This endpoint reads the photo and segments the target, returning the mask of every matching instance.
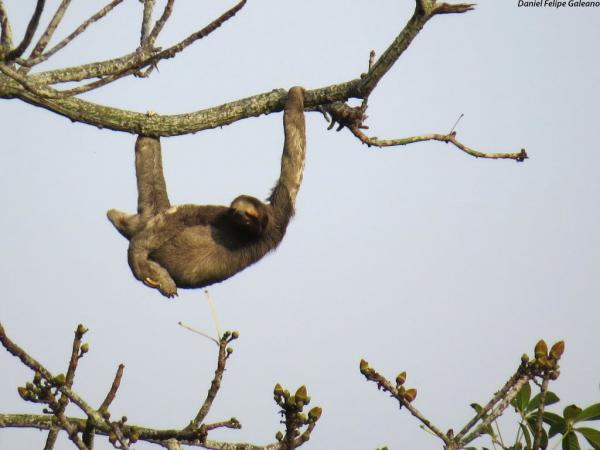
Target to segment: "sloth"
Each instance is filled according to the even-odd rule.
[[[128,262],[134,276],[147,285],[158,290],[166,297],[177,296],[177,288],[199,288],[223,281],[261,259],[267,253],[277,247],[284,237],[289,221],[294,214],[296,197],[302,180],[306,147],[304,109],[304,88],[294,87],[289,90],[283,115],[284,137],[280,176],[266,203],[248,195],[240,195],[231,202],[230,206],[208,205],[188,205],[170,206],[163,174],[160,139],[149,136],[138,136],[135,147],[135,161],[138,195],[138,213],[132,215],[113,209],[109,210],[107,214],[109,220],[121,234],[129,240]]]

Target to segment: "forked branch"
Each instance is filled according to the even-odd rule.
[[[106,436],[116,448],[128,450],[133,442],[144,441],[160,445],[166,448],[181,448],[181,444],[217,450],[284,450],[291,450],[307,442],[322,411],[317,406],[304,415],[303,408],[310,400],[303,386],[294,396],[287,395],[286,405],[294,403],[295,413],[289,416],[293,423],[288,428],[295,430],[288,448],[282,441],[263,446],[246,443],[230,443],[207,439],[211,431],[222,428],[241,429],[241,423],[235,418],[209,423],[204,422],[218,393],[227,360],[233,351],[228,345],[239,336],[237,332],[225,332],[219,343],[217,368],[208,393],[195,418],[185,428],[160,430],[129,424],[126,417],[112,421],[109,408],[119,388],[124,367],[120,364],[107,396],[98,409],[93,408],[74,392],[72,386],[78,362],[89,349],[88,344],[81,344],[81,339],[87,329],[81,325],[77,326],[67,375],[54,375],[9,338],[0,323],[0,342],[6,350],[34,371],[33,381],[17,389],[23,400],[48,406],[43,411],[49,414],[0,414],[0,428],[15,427],[49,430],[45,450],[52,450],[59,431],[64,431],[79,450],[92,450],[95,436]],[[86,419],[67,417],[64,413],[68,401],[73,402],[86,415]]]
[[[504,385],[483,408],[477,405],[477,414],[455,436],[452,429],[445,433],[436,426],[411,404],[416,398],[417,391],[413,388],[408,389],[403,386],[406,380],[406,372],[402,372],[397,376],[395,385],[375,370],[363,359],[360,363],[360,370],[367,380],[376,383],[377,387],[388,393],[399,402],[401,408],[404,407],[423,424],[423,426],[443,441],[445,450],[455,450],[464,448],[475,439],[490,432],[492,424],[500,417],[526,384],[537,379],[542,379],[541,391],[537,416],[534,450],[539,450],[542,432],[542,420],[544,409],[544,404],[549,381],[557,379],[559,375],[558,364],[564,349],[564,342],[558,341],[549,352],[544,341],[539,341],[535,348],[535,357],[531,362],[527,355],[523,355],[520,365],[515,372]]]

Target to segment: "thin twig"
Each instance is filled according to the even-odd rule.
[[[456,439],[460,441],[465,434],[470,431],[477,422],[488,414],[492,409],[514,386],[522,375],[522,364],[505,384],[483,408],[468,422],[456,436]]]
[[[79,450],[88,450],[88,448],[79,437],[77,431],[77,427],[72,424],[66,417],[63,412],[57,412],[56,416],[63,429],[66,431],[69,438],[75,445]]]
[[[122,0],[112,0],[111,2],[84,22],[65,38],[47,52],[37,57],[22,63],[22,65],[29,67],[36,65],[48,59],[67,45],[74,39],[84,32],[90,25],[98,21],[108,14],[113,9],[124,1]]]
[[[215,305],[212,299],[208,290],[205,290],[204,292],[207,298],[210,310],[214,325],[215,325],[217,336],[220,341],[221,338],[220,325]]]
[[[239,3],[224,13],[222,15],[200,30],[190,35],[178,43],[158,53],[150,59],[153,64],[159,61],[159,60],[171,58],[196,41],[207,36],[221,26],[228,20],[235,16],[244,6],[248,0],[241,0]]]
[[[361,365],[361,372],[368,380],[376,383],[378,387],[389,393],[393,397],[415,417],[428,429],[441,439],[447,445],[450,441],[447,435],[432,423],[408,401],[403,396],[399,394],[398,389],[388,380],[386,378],[370,367],[363,369]]]
[[[1,32],[0,39],[0,45],[3,52],[7,52],[11,49],[12,45],[12,30],[8,16],[3,0],[0,0],[0,27]]]
[[[498,418],[510,404],[510,403],[517,395],[523,386],[533,378],[533,374],[530,373],[526,373],[521,375],[516,382],[499,403],[472,433],[469,434],[460,441],[460,447],[462,448],[485,432],[492,422]]]
[[[42,54],[53,35],[63,18],[66,11],[70,5],[71,0],[62,0],[53,17],[42,35],[35,46],[27,60],[28,61],[32,60]],[[25,73],[32,65],[28,64],[20,69]]]
[[[362,131],[357,128],[351,127],[350,131],[365,144],[369,146],[383,147],[400,146],[406,145],[418,142],[431,141],[437,141],[451,143],[460,150],[470,155],[478,158],[497,159],[512,159],[521,162],[528,158],[527,152],[523,148],[519,152],[507,153],[485,153],[467,146],[456,139],[456,133],[444,134],[433,134],[419,135],[405,138],[395,139],[389,139],[385,140],[367,136]]]
[[[65,380],[65,383],[67,387],[71,388],[73,384],[75,374],[80,356],[81,342],[83,335],[88,331],[83,325],[79,325],[75,331],[75,335],[73,341],[72,350]],[[53,450],[59,432],[58,428],[52,428],[48,434],[45,445],[44,450]],[[59,415],[63,415],[68,404],[68,398],[66,397],[59,402],[59,407],[58,411],[54,411],[54,414],[60,419]],[[69,430],[66,431],[70,433]]]
[[[152,18],[153,8],[154,8],[155,0],[144,0],[144,4],[142,21],[140,41],[141,46],[147,38],[150,32],[150,22]]]
[[[145,38],[141,45],[154,46],[156,39],[162,30],[164,26],[168,20],[173,10],[174,0],[168,0],[161,16],[156,22],[152,30],[148,35],[146,40]]]
[[[43,11],[45,3],[45,0],[37,0],[36,7],[33,13],[28,25],[24,36],[22,40],[19,45],[8,53],[5,60],[8,62],[12,61],[21,56],[30,44],[36,31],[39,24],[39,20]]]
[[[100,407],[98,410],[100,414],[104,415],[108,410],[108,408],[114,399],[119,388],[124,369],[124,365],[120,364],[116,372],[115,377],[112,384],[110,389]]]
[[[237,429],[241,429],[241,425],[239,421],[237,419],[233,418],[232,419],[225,421],[218,422],[210,424],[203,425],[204,431],[208,431],[220,428]]]
[[[216,397],[221,385],[222,378],[224,373],[227,357],[226,349],[228,342],[226,338],[221,338],[219,346],[217,365],[213,379],[203,404],[195,417],[185,429],[190,430],[196,429],[203,421],[210,410],[213,402]]]
[[[220,343],[219,340],[216,339],[206,333],[205,333],[190,326],[180,321],[180,322],[177,324],[184,328],[195,333],[200,335],[212,341],[218,345],[219,347]]]
[[[543,378],[540,395],[540,400],[538,408],[538,413],[536,421],[535,436],[532,450],[537,450],[541,448],[541,443],[543,426],[543,417],[547,392],[550,378],[549,374],[545,372]]]

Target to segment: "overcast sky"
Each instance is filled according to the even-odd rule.
[[[307,114],[307,163],[296,214],[279,249],[232,279],[209,289],[223,328],[241,331],[209,421],[238,417],[243,430],[211,433],[213,439],[270,444],[281,427],[272,394],[276,382],[294,390],[303,383],[324,413],[306,449],[440,449],[440,444],[390,398],[360,376],[357,363],[363,357],[389,378],[406,369],[409,386],[418,388],[417,408],[442,429],[459,428],[473,415],[469,403],[485,403],[513,372],[523,351],[531,354],[536,340],[567,341],[559,379],[551,388],[563,399],[558,411],[572,402],[582,406],[599,401],[600,227],[599,66],[600,8],[522,8],[516,0],[483,0],[469,14],[438,16],[428,23],[370,98],[369,133],[384,139],[448,131],[461,113],[465,113],[456,130],[463,143],[483,151],[529,151],[526,163],[474,159],[451,146],[435,142],[382,150],[364,147],[346,131],[334,133],[319,114]],[[214,335],[214,327],[205,295],[199,290],[183,290],[171,301],[133,279],[126,261],[127,243],[104,218],[108,208],[135,211],[134,136],[85,126],[13,99],[0,105],[3,142],[0,154],[0,189],[2,193],[0,281],[3,287],[0,319],[9,335],[56,374],[66,370],[73,331],[79,322],[89,326],[90,352],[81,362],[74,389],[89,402],[99,406],[120,362],[126,366],[121,388],[112,408],[113,417],[128,416],[130,423],[170,429],[187,424],[200,406],[215,368],[215,344],[176,325],[180,320]],[[176,58],[161,63],[150,79],[128,79],[84,96],[90,100],[136,111],[187,113],[277,88],[301,85],[311,89],[353,79],[366,69],[370,50],[381,54],[409,19],[414,1],[254,0],[223,27]],[[281,113],[190,136],[163,140],[165,175],[172,203],[227,204],[241,192],[265,199],[278,175],[282,141]],[[136,48],[142,4],[129,0],[42,68],[58,67],[118,56]],[[213,20],[234,2],[180,0],[159,44],[167,45]],[[6,352],[0,354],[0,412],[38,413],[41,409],[18,398],[16,387],[31,379],[31,372]],[[0,431],[0,450],[43,449],[46,433],[18,430]],[[55,39],[60,39],[106,2],[93,0],[74,3]],[[16,36],[21,36],[33,8],[33,1],[5,0]],[[44,25],[58,1],[48,1]],[[112,448],[99,437],[96,449]],[[73,448],[65,438],[55,448]],[[515,438],[511,426],[504,439]]]

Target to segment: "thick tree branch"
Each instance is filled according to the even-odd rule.
[[[210,24],[182,41],[162,51],[153,52],[148,49],[139,49],[134,53],[112,60],[37,74],[26,80],[15,78],[0,77],[0,97],[9,98],[17,97],[36,106],[45,108],[74,120],[113,130],[162,136],[182,135],[229,124],[245,118],[281,111],[286,91],[282,89],[225,104],[215,108],[172,116],[148,115],[95,104],[78,99],[61,97],[81,93],[99,87],[157,62],[173,56],[197,40],[209,34],[238,12],[247,2],[243,0]],[[366,98],[416,36],[425,23],[435,14],[432,10],[420,10],[418,3],[413,16],[391,45],[362,78],[307,92],[307,109],[353,98]],[[94,77],[102,77],[92,83],[61,92],[47,87],[48,83],[81,80]],[[162,17],[158,21],[148,38],[160,31],[162,18],[170,14],[168,2]],[[114,1],[105,8],[117,6],[118,1]],[[93,18],[87,21],[87,25],[97,19]],[[70,36],[76,35],[82,27]],[[9,71],[2,71],[6,76]],[[449,141],[447,137],[440,140]]]

